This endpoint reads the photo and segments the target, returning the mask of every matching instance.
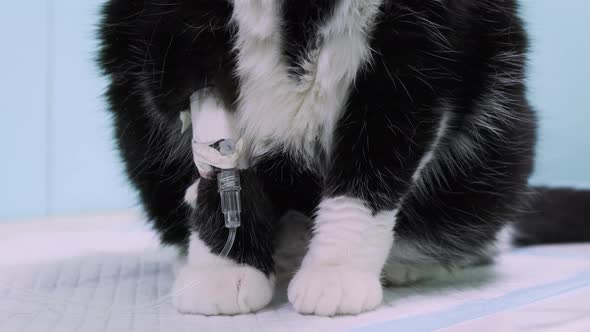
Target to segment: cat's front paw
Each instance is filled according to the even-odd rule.
[[[295,276],[289,285],[288,298],[298,312],[304,314],[312,314],[322,316],[332,316],[340,314],[357,314],[374,309],[381,304],[383,294],[379,276],[366,272],[353,270],[345,267],[303,267]]]
[[[199,267],[187,265],[179,269],[173,290],[173,304],[180,313],[191,314],[214,315],[230,315],[243,314],[257,311],[263,308],[271,301],[274,289],[274,281],[259,271],[249,266],[223,266]]]

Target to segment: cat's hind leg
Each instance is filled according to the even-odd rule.
[[[490,240],[488,245],[474,251],[472,255],[465,254],[461,259],[457,257],[452,261],[446,261],[434,258],[435,255],[428,254],[433,248],[429,248],[427,243],[412,242],[411,239],[395,238],[393,246],[383,270],[383,281],[388,286],[405,286],[424,281],[449,281],[454,279],[465,269],[477,266],[486,265],[494,260],[495,256],[511,249],[514,236],[513,228],[511,224],[507,224],[496,235],[495,240]],[[444,251],[441,247],[439,250]]]

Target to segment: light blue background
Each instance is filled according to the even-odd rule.
[[[99,0],[32,0],[7,2],[0,13],[0,40],[4,48],[0,51],[0,191],[0,221],[67,214],[88,213],[128,208],[136,205],[136,200],[123,175],[121,164],[115,151],[108,118],[101,95],[105,87],[105,81],[99,77],[93,58],[96,49],[95,32]],[[541,140],[538,149],[537,171],[532,179],[533,183],[587,187],[590,183],[590,129],[590,89],[587,81],[590,76],[590,45],[589,0],[523,0],[523,13],[531,33],[532,45],[530,68],[530,99],[540,114]]]

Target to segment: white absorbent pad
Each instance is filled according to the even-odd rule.
[[[379,310],[353,317],[322,318],[297,314],[287,301],[284,287],[278,291],[270,307],[256,314],[228,317],[183,316],[175,311],[167,295],[173,283],[174,251],[159,248],[155,235],[132,215],[72,219],[67,221],[52,221],[7,225],[0,225],[0,332],[139,331],[143,332],[204,331],[415,331],[590,331],[590,245],[549,246],[515,250],[502,256],[493,268],[474,268],[462,274],[452,283],[432,283],[386,290],[384,304]]]

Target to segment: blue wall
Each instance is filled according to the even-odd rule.
[[[0,150],[2,154],[0,165],[0,220],[78,213],[87,213],[135,206],[135,199],[122,174],[121,165],[115,152],[109,124],[101,97],[106,83],[98,76],[93,60],[96,45],[94,33],[99,3],[95,0],[60,1],[52,0],[11,1],[0,14],[0,39],[6,47],[0,52],[0,115]],[[541,139],[537,169],[532,181],[536,183],[583,186],[590,186],[590,131],[586,129],[590,123],[590,93],[588,84],[590,51],[588,13],[590,9],[590,0],[523,0],[523,12],[532,36],[532,50],[530,68],[530,98],[541,116]]]
[[[101,98],[106,84],[98,75],[93,59],[96,48],[95,33],[99,3],[95,0],[57,1],[53,0],[10,1],[0,13],[0,39],[5,46],[0,53],[0,106],[2,117],[0,124],[0,149],[2,156],[0,167],[0,219],[26,218],[43,216],[94,212],[134,206],[135,200],[124,179],[118,158],[114,150],[110,124]]]
[[[523,0],[523,13],[530,32],[532,45],[529,72],[529,98],[539,114],[540,126],[540,143],[538,147],[538,154],[536,171],[531,181],[536,184],[542,183],[571,186],[590,187],[590,85],[588,81],[590,74],[590,0]]]

